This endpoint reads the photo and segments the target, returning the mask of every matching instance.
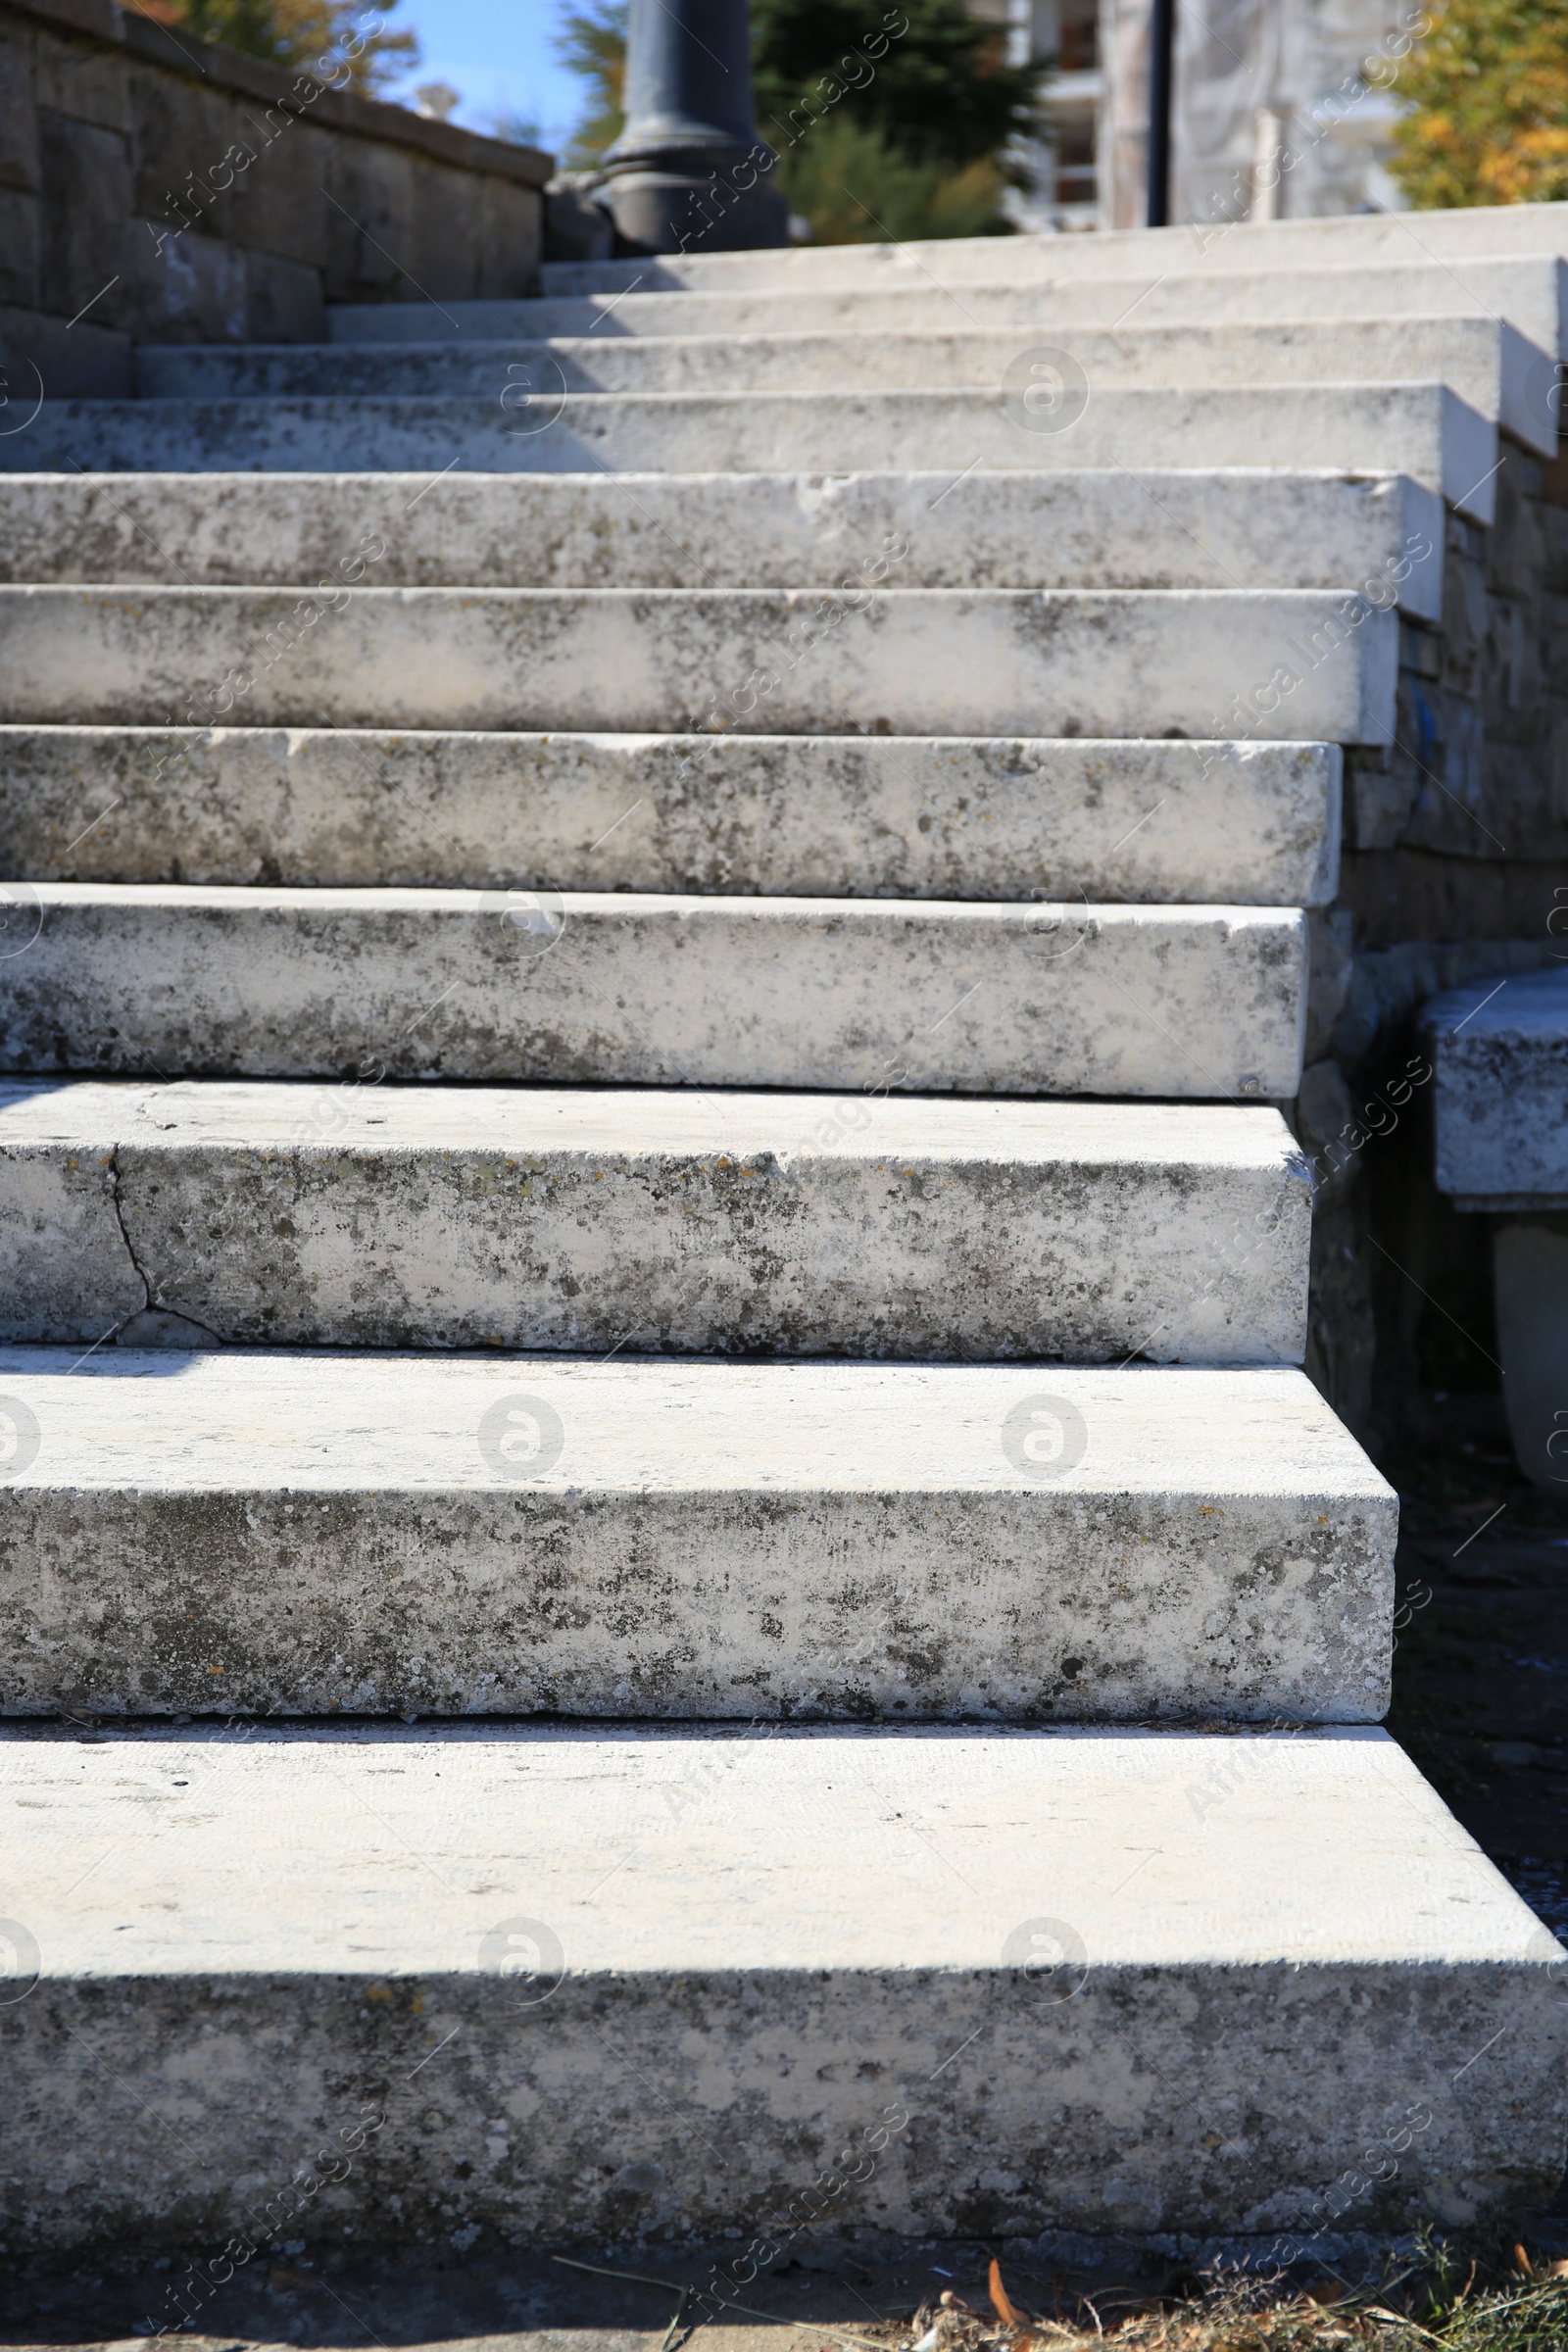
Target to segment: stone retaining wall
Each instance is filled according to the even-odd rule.
[[[1442,624],[1404,623],[1396,744],[1387,751],[1348,753],[1341,902],[1314,921],[1313,985],[1305,1075],[1295,1123],[1321,1175],[1314,1222],[1309,1370],[1342,1416],[1378,1446],[1420,1435],[1432,1393],[1496,1383],[1488,1220],[1458,1213],[1434,1188],[1425,1082],[1410,1079],[1418,1009],[1430,996],[1471,980],[1568,961],[1568,459],[1544,462],[1504,436],[1492,526],[1448,514]]]
[[[0,0],[0,358],[9,404],[36,396],[35,368],[50,397],[126,394],[133,342],[317,341],[323,335],[323,303],[510,298],[535,290],[543,197],[553,159],[349,93],[343,56],[329,54],[309,72],[284,71],[161,25],[104,0]]]

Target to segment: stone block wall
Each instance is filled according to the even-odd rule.
[[[1403,623],[1396,741],[1388,751],[1348,754],[1341,902],[1313,922],[1313,984],[1305,1077],[1296,1124],[1321,1179],[1314,1227],[1309,1370],[1348,1422],[1380,1449],[1421,1435],[1424,1398],[1495,1381],[1488,1219],[1456,1212],[1433,1187],[1429,1115],[1414,1019],[1427,997],[1471,980],[1568,961],[1568,458],[1545,462],[1504,437],[1493,525],[1448,515],[1442,623]]]
[[[324,303],[514,297],[535,290],[549,156],[476,135],[337,87],[347,69],[332,55],[308,72],[283,71],[164,26],[105,0],[0,0],[0,355],[11,404],[36,394],[35,368],[50,397],[110,396],[129,391],[129,349],[135,341],[302,341],[321,338]]]

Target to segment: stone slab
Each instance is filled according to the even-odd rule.
[[[8,720],[106,724],[265,725],[840,734],[1186,735],[1372,743],[1391,739],[1397,670],[1398,615],[1358,592],[909,590],[877,588],[851,592],[387,589],[0,588],[0,710]]]
[[[702,291],[783,290],[923,283],[961,289],[965,284],[1111,278],[1140,274],[1241,273],[1424,262],[1477,262],[1568,257],[1568,203],[1554,203],[1306,219],[1271,223],[1204,223],[1106,233],[1081,239],[1052,234],[1017,234],[1003,245],[989,237],[651,257],[628,261],[544,264],[541,288],[550,297],[689,288]]]
[[[1017,282],[965,282],[959,297],[919,272],[897,272],[897,282],[780,291],[675,291],[547,297],[517,302],[335,306],[325,315],[331,344],[744,333],[857,328],[949,331],[967,328],[1088,326],[1112,328],[1123,322],[1184,325],[1483,316],[1504,319],[1547,354],[1568,356],[1568,264],[1554,257],[1444,263],[1418,257],[1377,264],[1204,272],[1195,262],[1154,274],[1121,266],[1087,276],[1052,276]]]
[[[1085,739],[682,736],[0,726],[0,853],[7,870],[39,880],[511,887],[776,895],[1016,900],[1028,889],[1124,903],[1328,904],[1338,891],[1342,756],[1335,745]]]
[[[1421,1016],[1422,1034],[1434,1065],[1433,1105],[1436,1183],[1463,1208],[1494,1210],[1568,1207],[1568,964],[1557,968],[1484,979],[1430,1000]]]
[[[1292,1100],[1299,1080],[1305,1005],[1305,916],[1293,909],[695,897],[547,892],[276,889],[51,883],[12,885],[6,926],[21,945],[0,966],[0,1070],[185,1076],[339,1076],[374,1064],[389,1076],[499,1083],[761,1086],[851,1090],[890,1083],[963,1093],[1133,1095]]]
[[[1311,1180],[1284,1121],[1270,1108],[959,1101],[903,1095],[803,1096],[248,1084],[231,1080],[188,1085],[17,1082],[0,1094],[0,1338],[130,1344],[170,1323],[173,1344],[327,1345],[960,1358],[1298,1363],[1303,1355]]]
[[[1504,321],[1479,312],[1458,317],[1150,324],[1136,319],[1118,328],[1074,323],[1045,350],[1039,321],[1002,326],[971,325],[955,316],[938,327],[876,326],[703,333],[678,327],[666,336],[586,336],[482,344],[438,335],[427,344],[143,345],[136,354],[137,393],[158,400],[467,397],[501,402],[518,390],[648,394],[974,390],[996,391],[1035,358],[1050,359],[1093,400],[1109,388],[1443,382],[1472,409],[1544,456],[1556,454],[1556,338],[1549,354]]]
[[[929,470],[1074,471],[1128,463],[1150,467],[1269,466],[1407,474],[1485,524],[1493,518],[1498,430],[1440,383],[1340,384],[1317,382],[1257,387],[1104,388],[1065,429],[1036,430],[1017,396],[989,391],[808,392],[659,395],[576,394],[552,388],[501,407],[505,384],[493,399],[405,397],[188,402],[47,402],[27,430],[0,441],[0,471],[392,471],[455,469],[532,473]]]
[[[299,1728],[237,1721],[221,1732],[11,1731],[0,1742],[14,1981],[3,2016],[10,2107],[0,2212],[13,2249],[150,2245],[205,2259],[285,2224],[309,2244],[503,2237],[543,2245],[831,2227],[838,2235],[1238,2230],[1300,2241],[1353,2210],[1369,2229],[1490,2223],[1544,2203],[1561,2172],[1564,1955],[1387,1737],[1371,1728],[1224,1736],[1149,1732]]]
[[[314,586],[329,578],[383,586],[741,588],[887,583],[932,588],[1352,588],[1429,620],[1441,618],[1445,522],[1441,498],[1406,478],[1221,468],[1206,472],[1117,468],[1072,473],[921,472],[835,476],[733,475],[237,474],[0,476],[0,578],[26,585],[76,582]]]
[[[7,1713],[562,1714],[597,1718],[1374,1721],[1388,1706],[1397,1499],[1299,1372],[1059,1371],[1045,1392],[1037,1369],[561,1361],[116,1351],[0,1350],[0,1428],[27,1413],[40,1434],[32,1461],[8,1475],[0,1572],[0,1708]]]

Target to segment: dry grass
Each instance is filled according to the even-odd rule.
[[[1568,2263],[1533,2262],[1522,2246],[1488,2267],[1447,2247],[1428,2244],[1416,2261],[1370,2285],[1352,2286],[1331,2276],[1299,2284],[1224,2278],[1192,2281],[1188,2293],[1152,2297],[1116,2289],[1067,2295],[1053,2309],[1026,2310],[1013,2300],[993,2263],[990,2310],[974,2310],[951,2292],[917,2312],[896,2337],[900,2352],[1082,2352],[1110,2340],[1119,2352],[1317,2352],[1320,2347],[1363,2346],[1370,2352],[1428,2352],[1435,2344],[1455,2352],[1568,2352]]]

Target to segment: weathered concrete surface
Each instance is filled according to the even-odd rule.
[[[1430,318],[1482,316],[1505,320],[1548,354],[1568,353],[1568,267],[1560,258],[1487,259],[1477,264],[1427,261],[1411,249],[1407,261],[1205,273],[1200,251],[1156,276],[1107,268],[1098,274],[1007,282],[1004,265],[994,282],[965,283],[960,300],[920,272],[882,270],[898,281],[782,291],[653,292],[546,297],[523,301],[333,306],[325,313],[328,341],[337,345],[595,336],[704,335],[841,328],[946,331],[966,327],[1114,327],[1121,320],[1176,325]]]
[[[1422,1015],[1422,1034],[1434,1063],[1433,1109],[1436,1183],[1462,1207],[1494,1210],[1568,1206],[1568,967],[1564,967],[1481,980],[1430,1000]]]
[[[133,1343],[171,1315],[175,1346],[211,1337],[242,1343],[825,1354],[1256,1363],[1299,1362],[1303,1348],[1311,1183],[1283,1120],[1270,1109],[843,1098],[254,1085],[232,1082],[187,1086],[19,1083],[0,1095],[0,1337]]]
[[[742,588],[882,583],[940,588],[1353,589],[1431,620],[1441,617],[1445,524],[1441,499],[1407,478],[1219,468],[1204,472],[1119,467],[1061,475],[1009,472],[645,475],[341,474],[0,475],[0,579],[24,584],[82,582],[238,585],[360,582],[381,586]]]
[[[539,393],[503,381],[494,397],[293,399],[142,403],[47,401],[33,423],[0,442],[0,471],[438,471],[442,466],[505,472],[737,472],[984,469],[1055,471],[1112,467],[1132,454],[1147,467],[1275,466],[1407,474],[1485,523],[1493,518],[1498,429],[1438,382],[1101,389],[1066,430],[1037,430],[1017,420],[1021,398],[989,391],[574,394],[551,380]]]
[[[388,589],[314,589],[16,587],[0,589],[0,709],[11,721],[313,725],[904,734],[1201,735],[1381,744],[1393,733],[1399,617],[1360,593],[869,590],[851,592]]]
[[[579,890],[1014,900],[1030,889],[1113,902],[1323,905],[1338,889],[1342,755],[1334,745],[1158,740],[589,735],[0,726],[0,855],[5,870],[42,880],[422,886],[537,884]]]
[[[1292,1099],[1299,1079],[1305,998],[1305,917],[1291,909],[693,897],[542,892],[282,889],[49,883],[14,886],[3,934],[21,943],[0,964],[0,1070],[182,1075],[340,1076],[375,1062],[385,1075],[466,1081],[864,1089],[892,1083],[941,1091]]]
[[[1116,232],[1080,239],[1029,234],[999,241],[990,237],[796,248],[789,251],[641,257],[634,261],[546,264],[541,272],[544,293],[553,297],[687,288],[703,291],[786,290],[905,284],[949,287],[1004,282],[1030,286],[1056,281],[1203,273],[1233,274],[1433,261],[1480,264],[1471,279],[1485,290],[1485,269],[1494,261],[1568,255],[1568,203],[1553,203],[1397,214],[1308,219],[1264,224],[1224,223]]]
[[[0,1530],[0,1706],[9,1712],[532,1713],[602,1717],[745,1717],[1375,1720],[1387,1707],[1396,1498],[1298,1372],[1054,1372],[909,1367],[461,1361],[265,1354],[96,1354],[75,1374],[76,1350],[0,1350],[0,1427],[29,1412],[40,1436],[34,1459],[8,1479]]]
[[[706,334],[678,325],[662,337],[571,337],[479,345],[436,336],[428,343],[145,347],[136,353],[136,389],[143,398],[205,401],[267,398],[476,397],[497,400],[518,383],[530,390],[651,394],[996,389],[1012,364],[1041,354],[1040,323],[978,327],[955,316],[938,328],[885,326]],[[1077,324],[1064,331],[1061,348],[1091,396],[1112,388],[1442,382],[1477,413],[1548,457],[1556,451],[1555,337],[1548,354],[1493,315],[1456,318],[1158,324],[1134,320],[1119,329]]]
[[[1215,1738],[1168,1733],[847,1732],[298,1731],[237,1724],[229,1733],[75,1737],[13,1731],[3,1741],[8,1871],[33,1988],[0,2008],[9,2095],[4,2230],[12,2247],[156,2243],[187,2253],[287,2225],[306,2241],[407,2242],[475,2227],[545,2244],[723,2230],[783,2231],[829,2209],[836,2234],[1230,2230],[1305,2238],[1351,2204],[1369,2228],[1467,2222],[1537,2206],[1557,2183],[1563,2135],[1561,1952],[1384,1734],[1358,1729]]]

